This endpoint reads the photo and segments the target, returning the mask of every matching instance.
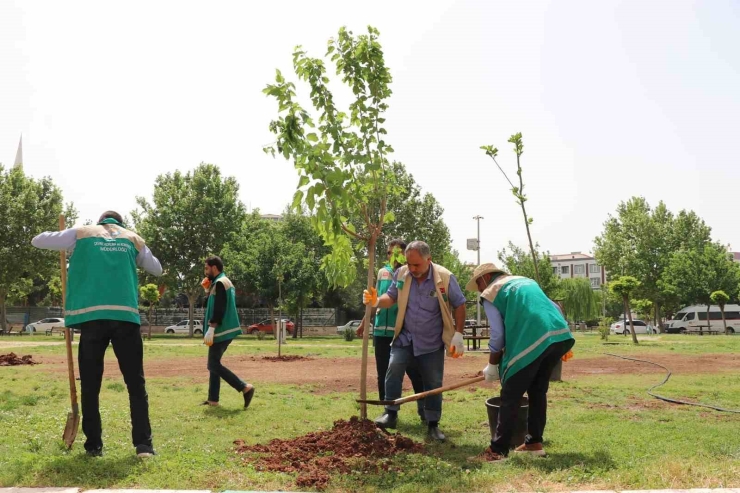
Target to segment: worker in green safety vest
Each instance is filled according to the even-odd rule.
[[[572,347],[575,341],[558,306],[549,299],[534,280],[519,276],[513,276],[489,262],[477,267],[466,289],[480,292],[480,302],[484,307],[490,326],[490,351],[489,364],[482,370],[487,382],[501,381],[501,401],[495,435],[485,456],[494,460],[503,460],[508,454],[523,395],[527,393],[529,403],[528,432],[524,443],[516,448],[516,452],[544,457],[543,436],[546,421],[547,399],[550,377],[555,366]]]

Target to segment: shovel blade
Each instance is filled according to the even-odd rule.
[[[78,432],[80,420],[79,414],[72,413],[68,413],[67,421],[65,427],[63,434],[63,440],[68,449],[72,448]]]

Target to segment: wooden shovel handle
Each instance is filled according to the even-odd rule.
[[[480,376],[474,378],[435,389],[415,394],[393,401],[394,405],[398,405],[414,401],[455,389],[486,380],[484,376]]]
[[[65,327],[64,330],[67,358],[69,384],[70,388],[70,397],[73,414],[77,414],[78,410],[73,354],[72,347],[72,329]],[[65,315],[64,310],[66,303],[67,269],[66,251],[61,249],[60,254],[61,288],[62,294],[62,314]],[[65,218],[63,214],[59,214],[59,230],[62,231],[66,230]],[[66,318],[65,323],[66,326]]]

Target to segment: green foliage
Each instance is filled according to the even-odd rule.
[[[631,275],[640,280],[641,284],[635,295],[648,299],[660,307],[671,308],[677,305],[676,293],[665,289],[661,283],[672,254],[678,251],[694,248],[702,248],[710,242],[711,229],[692,211],[681,210],[676,216],[670,212],[662,201],[653,210],[643,197],[634,197],[625,202],[620,203],[614,216],[610,215],[604,225],[604,229],[601,235],[595,239],[595,256],[599,263],[606,269],[610,276]]]
[[[680,250],[672,254],[668,265],[661,280],[661,287],[681,301],[685,305],[697,302],[708,305],[712,303],[711,294],[716,291],[722,291],[731,298],[737,295],[738,284],[740,280],[740,265],[734,262],[726,247],[718,243],[711,243],[699,248],[694,248],[687,250]]]
[[[712,303],[721,307],[722,309],[729,302],[730,298],[724,291],[719,290],[711,293],[710,298]]]
[[[509,242],[508,247],[498,253],[498,258],[503,268],[513,275],[524,276],[532,279],[536,279],[535,271],[532,256],[523,249]],[[541,251],[537,251],[540,245],[535,245],[538,263],[540,278],[539,284],[547,296],[552,299],[558,299],[562,297],[560,290],[560,280],[558,275],[554,273],[551,264],[549,252]]]
[[[356,336],[356,335],[355,331],[351,328],[346,328],[343,333],[344,340],[348,342],[350,342],[354,340]]]
[[[140,287],[140,297],[151,305],[153,305],[159,302],[160,296],[159,290],[157,285],[151,283]]]
[[[60,213],[64,212],[67,224],[72,225],[76,220],[78,214],[71,204],[64,207],[61,190],[47,177],[38,180],[26,175],[22,166],[18,165],[7,170],[0,164],[0,326],[6,330],[6,320],[5,305],[9,296],[16,302],[22,301],[38,287],[32,280],[37,277],[48,279],[59,270],[59,253],[38,249],[31,245],[32,238],[42,232],[58,230],[58,218]]]
[[[610,324],[608,325],[603,325],[603,324],[599,326],[598,330],[600,337],[600,339],[607,342],[610,334]]]
[[[511,187],[511,191],[521,208],[522,212],[528,239],[532,258],[534,273],[533,279],[537,281],[542,286],[541,281],[538,254],[537,254],[530,230],[530,226],[533,222],[533,218],[529,217],[526,210],[525,203],[528,199],[524,193],[524,186],[522,170],[520,158],[523,153],[523,142],[521,132],[513,135],[509,138],[508,142],[513,144],[517,162],[517,169],[516,173],[519,179],[519,185],[517,186],[511,181],[496,159],[498,153],[498,149],[492,146],[480,146],[491,159],[492,159]]]
[[[565,279],[560,282],[561,303],[567,319],[573,322],[579,322],[597,318],[599,315],[599,308],[595,294],[588,279],[584,278],[571,278]]]
[[[653,309],[654,305],[652,301],[647,299],[639,299],[632,302],[632,305],[640,317],[645,320],[649,320],[653,318],[652,317]]]
[[[609,289],[615,294],[622,297],[624,299],[629,299],[630,295],[642,284],[637,279],[631,276],[621,276],[609,283]]]
[[[264,150],[274,156],[277,152],[292,161],[300,176],[292,205],[297,209],[305,205],[312,216],[313,225],[333,251],[323,259],[322,269],[332,284],[345,286],[351,283],[356,273],[354,251],[351,239],[367,246],[372,257],[376,241],[385,222],[395,219],[387,208],[388,200],[398,194],[395,176],[386,156],[394,150],[385,141],[384,115],[390,95],[391,74],[385,64],[382,48],[378,41],[379,31],[369,26],[367,34],[355,36],[343,27],[335,39],[329,40],[326,56],[334,63],[336,74],[351,91],[355,98],[343,112],[336,106],[334,96],[328,87],[329,81],[324,60],[309,57],[300,46],[293,53],[293,68],[296,76],[310,87],[310,102],[319,116],[315,119],[298,101],[295,85],[277,71],[274,84],[267,85],[263,92],[278,102],[278,117],[269,124],[270,131],[276,135],[276,142]],[[368,280],[372,279],[374,258],[370,258]]]
[[[203,262],[209,255],[220,254],[226,244],[232,240],[239,231],[245,214],[245,207],[238,199],[239,185],[234,177],[222,177],[219,167],[209,164],[200,164],[194,171],[183,174],[179,171],[158,176],[155,183],[151,202],[142,197],[137,197],[137,203],[140,209],[131,213],[137,231],[146,241],[165,269],[162,281],[175,292],[187,294],[190,302],[189,320],[193,320],[194,304],[202,290],[200,283],[203,277]],[[189,331],[192,337],[193,329],[192,324]]]

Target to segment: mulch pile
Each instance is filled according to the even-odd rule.
[[[303,356],[295,355],[286,355],[282,356],[266,356],[261,359],[273,362],[281,362],[302,361],[309,361],[312,359]]]
[[[242,461],[252,465],[258,470],[299,474],[296,481],[297,487],[325,489],[333,473],[347,474],[352,471],[375,472],[381,469],[386,471],[390,470],[390,465],[385,461],[376,460],[396,456],[399,452],[412,453],[423,453],[423,445],[399,434],[392,434],[379,428],[371,421],[352,417],[349,421],[337,420],[330,431],[313,432],[303,436],[287,440],[276,439],[266,444],[247,446],[242,439],[235,441],[237,453],[251,454]]]
[[[7,366],[30,365],[40,364],[33,360],[31,355],[27,355],[20,357],[14,353],[8,353],[10,354],[0,355],[0,366]]]

